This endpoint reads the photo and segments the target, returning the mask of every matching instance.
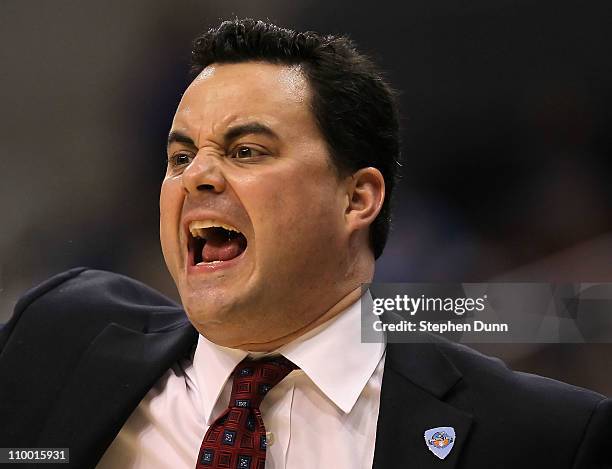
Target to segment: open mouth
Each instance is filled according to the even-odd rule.
[[[244,252],[247,246],[247,242],[246,238],[239,230],[232,226],[212,220],[202,220],[200,221],[192,221],[189,225],[189,242],[190,258],[194,264],[199,266],[206,265],[219,264],[236,258]]]

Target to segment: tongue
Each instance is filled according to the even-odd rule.
[[[204,262],[221,261],[231,260],[241,254],[245,247],[245,240],[244,236],[240,235],[228,239],[227,232],[214,230],[212,233],[210,233],[202,251],[202,258]]]

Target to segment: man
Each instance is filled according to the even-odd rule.
[[[271,468],[483,468],[528,467],[575,468],[611,467],[612,404],[601,395],[543,378],[511,372],[501,363],[461,346],[435,340],[426,344],[360,343],[359,288],[372,279],[375,259],[381,254],[388,234],[389,205],[399,154],[397,115],[391,92],[372,63],[343,38],[288,31],[262,22],[236,20],[224,23],[196,40],[193,56],[195,76],[177,109],[168,140],[168,168],[160,194],[160,231],[164,258],[180,293],[184,310],[136,281],[108,273],[79,268],[59,275],[24,295],[1,335],[0,441],[3,447],[69,448],[72,467],[180,468],[207,467]],[[276,377],[271,385],[242,380],[264,376],[267,371]]]

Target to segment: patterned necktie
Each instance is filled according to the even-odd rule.
[[[235,367],[233,378],[233,383],[229,405],[220,417],[210,426],[203,439],[200,450],[196,469],[228,468],[233,469],[264,469],[266,452],[266,431],[259,407],[266,393],[293,370],[298,367],[283,356],[277,356],[254,360],[246,358]]]

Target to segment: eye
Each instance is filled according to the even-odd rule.
[[[256,157],[264,155],[264,151],[248,146],[241,145],[237,147],[231,152],[229,156],[230,158],[243,159]]]
[[[169,156],[168,160],[168,164],[175,167],[187,165],[191,162],[192,158],[192,156],[188,153],[180,152]]]

